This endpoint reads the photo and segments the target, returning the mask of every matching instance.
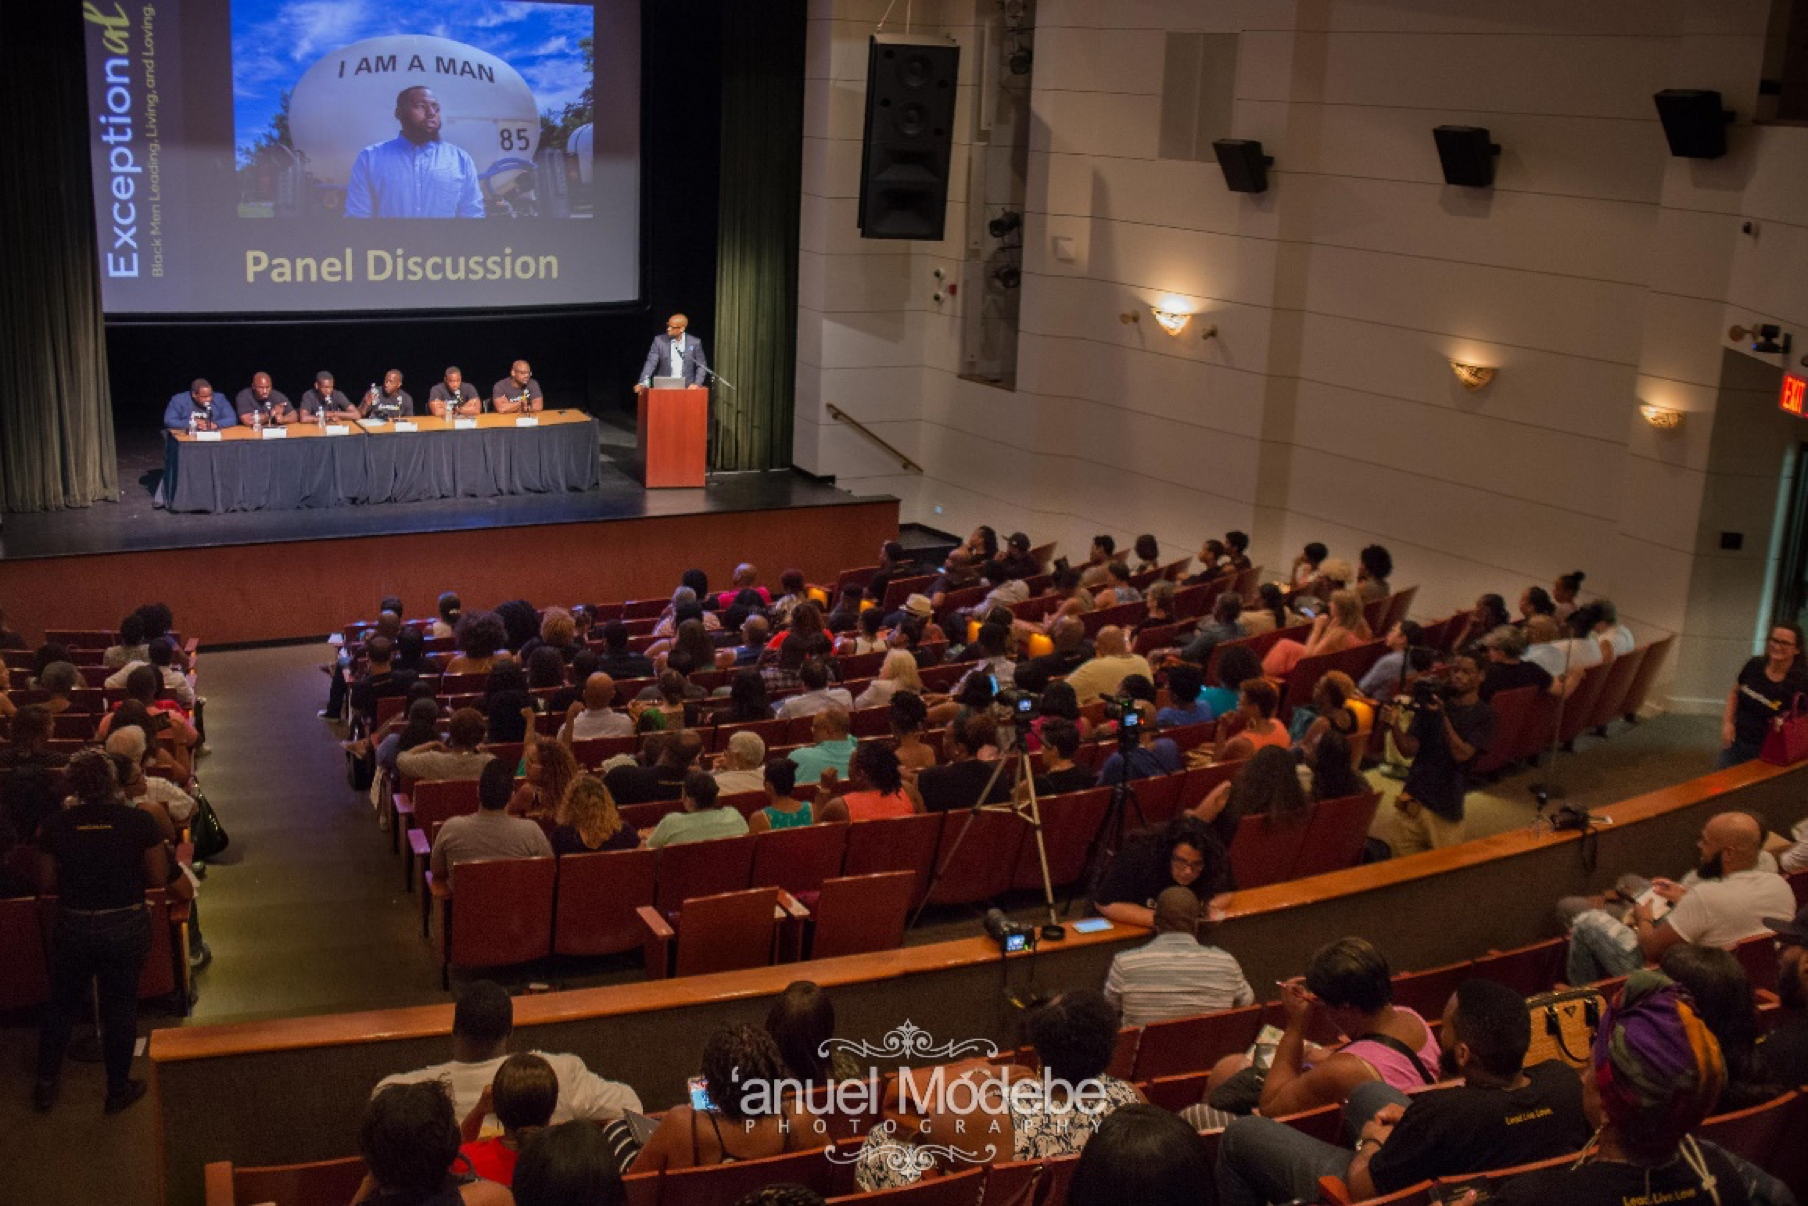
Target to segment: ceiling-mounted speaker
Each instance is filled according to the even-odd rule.
[[[1733,111],[1723,109],[1720,91],[1687,89],[1667,89],[1653,94],[1671,154],[1677,157],[1712,159],[1724,156],[1727,151],[1726,127],[1736,117]]]
[[[1494,181],[1496,157],[1500,154],[1500,146],[1492,142],[1488,128],[1468,126],[1441,125],[1433,128],[1433,132],[1444,178],[1448,184],[1481,188],[1491,187]]]
[[[1265,192],[1268,186],[1267,170],[1274,162],[1273,157],[1265,155],[1260,140],[1218,139],[1212,144],[1228,188],[1235,192],[1258,194]]]
[[[939,240],[943,238],[957,88],[959,48],[946,40],[876,33],[870,39],[859,212],[862,238]]]

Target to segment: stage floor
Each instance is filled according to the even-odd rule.
[[[55,512],[7,513],[0,531],[0,561],[440,532],[843,505],[864,500],[790,470],[717,474],[701,489],[646,490],[632,475],[635,432],[621,427],[618,416],[601,416],[601,484],[597,491],[298,510],[176,515],[151,505],[164,466],[161,432],[119,434],[121,502]]]

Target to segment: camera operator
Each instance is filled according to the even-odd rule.
[[[1445,683],[1426,677],[1415,684],[1406,732],[1396,731],[1395,740],[1401,752],[1414,760],[1395,805],[1397,812],[1395,855],[1405,855],[1464,842],[1464,797],[1468,788],[1467,769],[1487,748],[1493,737],[1495,718],[1491,707],[1479,698],[1482,656],[1468,649],[1452,658]],[[1390,704],[1384,711],[1390,724],[1398,706]]]

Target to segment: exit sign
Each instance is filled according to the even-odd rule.
[[[1808,379],[1791,373],[1784,373],[1779,399],[1779,405],[1782,410],[1798,416],[1804,416],[1804,405],[1808,398]]]

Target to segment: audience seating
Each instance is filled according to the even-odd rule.
[[[1239,888],[1258,887],[1292,878],[1293,867],[1307,834],[1309,821],[1305,819],[1283,824],[1265,813],[1242,816],[1229,850],[1234,881]]]
[[[754,835],[741,836],[667,846],[659,850],[654,905],[659,912],[668,916],[676,912],[684,902],[693,898],[743,890],[749,887],[755,841]]]
[[[753,846],[750,883],[754,887],[779,887],[808,903],[826,880],[839,875],[845,860],[849,824],[816,824],[758,834]]]
[[[40,905],[36,896],[0,900],[0,967],[6,968],[6,974],[0,977],[0,1011],[39,1006],[48,1001],[50,989],[45,937],[40,927]]]
[[[417,782],[408,794],[407,807],[397,806],[398,815],[405,818],[407,827],[404,876],[406,890],[412,892],[416,873],[416,859],[425,868],[441,824],[454,816],[475,814],[480,806],[478,780],[430,780]]]
[[[1379,805],[1380,796],[1370,793],[1321,801],[1313,805],[1306,835],[1292,869],[1292,878],[1298,878],[1347,869],[1359,862]]]
[[[909,1186],[866,1193],[853,1193],[827,1198],[830,1203],[870,1203],[874,1206],[979,1206],[983,1193],[987,1206],[1031,1206],[1030,1201],[1019,1195],[1003,1192],[994,1194],[993,1185],[1003,1185],[1000,1175],[1001,1165],[989,1168],[977,1167],[938,1177],[926,1179]]]
[[[780,907],[781,890],[774,888],[755,888],[685,899],[669,922],[664,912],[643,906],[635,911],[644,929],[645,968],[648,979],[701,974],[765,965],[775,961],[779,923],[787,918],[787,910]]]
[[[840,876],[823,880],[812,904],[812,921],[808,958],[819,959],[893,949],[902,946],[916,887],[916,877],[911,871],[892,871],[853,876]]]
[[[441,910],[442,942],[442,987],[450,989],[450,969],[507,967],[528,963],[550,956],[557,860],[550,857],[520,859],[480,860],[456,863],[452,871],[457,896],[445,900]]]
[[[552,939],[552,954],[568,956],[593,956],[614,954],[642,947],[643,930],[637,915],[638,909],[654,904],[657,852],[647,848],[560,856],[559,860]]]
[[[299,1164],[256,1167],[238,1167],[229,1162],[215,1162],[205,1166],[205,1206],[256,1206],[267,1203],[273,1206],[339,1206],[352,1200],[366,1175],[366,1166],[360,1156]]]
[[[943,818],[941,814],[930,813],[862,822],[851,825],[842,873],[846,877],[904,869],[916,876],[911,899],[913,908],[920,904],[927,893],[932,868],[935,864]]]

